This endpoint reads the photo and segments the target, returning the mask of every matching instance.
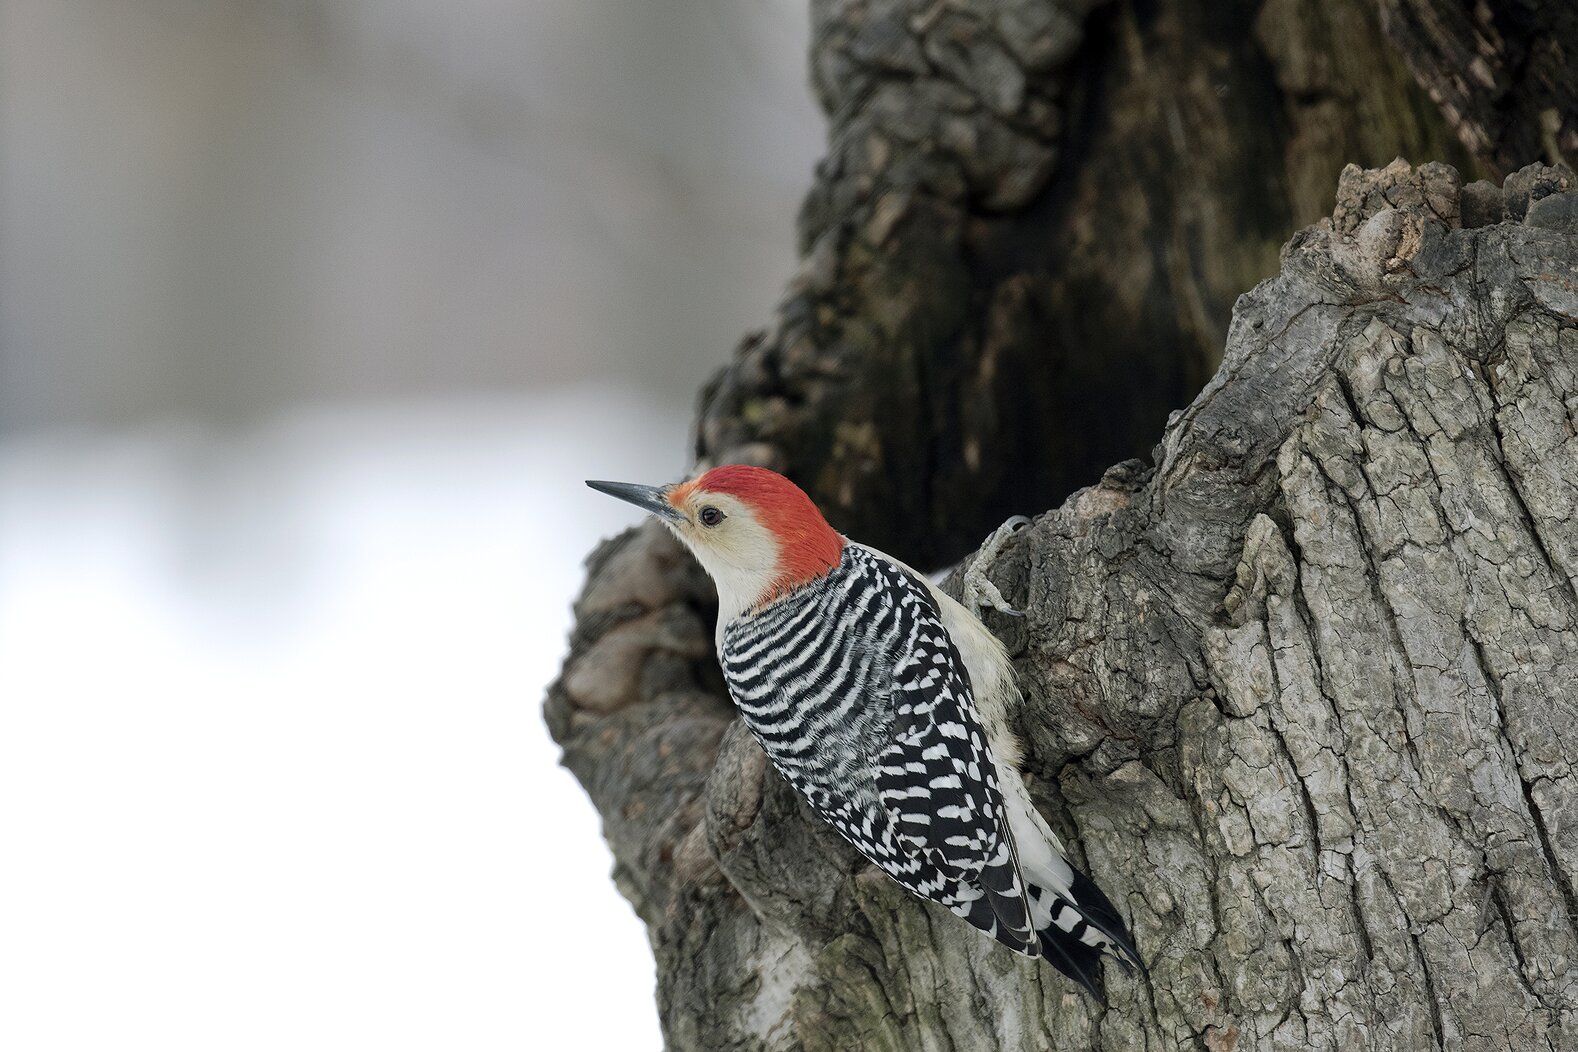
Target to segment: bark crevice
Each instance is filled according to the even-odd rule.
[[[1399,166],[1344,176],[1350,204],[1288,245],[1281,274],[1240,299],[1222,371],[1163,434],[1155,470],[1126,464],[1037,519],[986,569],[1028,616],[989,619],[1008,639],[1028,695],[1020,720],[1035,792],[1079,859],[1120,905],[1152,966],[1149,980],[1111,973],[1105,1013],[1041,970],[908,898],[811,817],[727,713],[697,641],[708,600],[670,541],[650,526],[613,543],[613,555],[659,605],[672,592],[689,617],[652,620],[651,607],[594,594],[598,609],[555,697],[573,715],[581,661],[631,626],[666,625],[644,645],[676,652],[694,693],[646,692],[646,705],[689,704],[718,753],[689,761],[688,786],[705,773],[705,805],[678,809],[704,829],[704,858],[685,829],[687,881],[645,880],[668,904],[656,938],[675,1046],[759,1048],[909,1047],[1508,1048],[1570,1043],[1578,1036],[1574,736],[1578,731],[1578,610],[1563,563],[1578,541],[1570,509],[1578,463],[1562,349],[1578,330],[1578,309],[1554,310],[1529,288],[1578,281],[1578,231],[1558,235],[1514,221],[1463,229],[1449,169]]]
[[[594,552],[563,676],[549,691],[548,723],[603,816],[620,886],[652,930],[667,1043],[674,1049],[1512,1049],[1578,1046],[1578,285],[1578,194],[1569,170],[1532,164],[1493,186],[1442,163],[1343,169],[1328,197],[1341,158],[1385,163],[1399,146],[1441,156],[1448,123],[1472,142],[1481,110],[1436,114],[1390,63],[1371,8],[1359,0],[1127,5],[1086,0],[819,0],[813,6],[813,82],[831,120],[829,152],[801,216],[803,261],[770,328],[748,339],[703,395],[695,444],[700,462],[759,462],[795,474],[843,531],[926,567],[959,556],[1006,516],[1054,505],[983,568],[1025,617],[986,616],[1010,648],[1027,697],[1018,718],[1034,800],[1127,917],[1150,977],[1108,974],[1109,1010],[899,890],[812,817],[735,720],[711,654],[711,586],[668,535],[649,523]],[[1394,40],[1434,30],[1410,19],[1431,0],[1377,1]],[[1490,150],[1477,163],[1506,172],[1505,154]],[[1293,221],[1319,221],[1276,248]],[[1509,64],[1509,84],[1543,66]]]

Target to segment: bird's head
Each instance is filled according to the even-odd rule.
[[[785,593],[828,573],[840,561],[845,539],[830,527],[811,499],[790,480],[768,469],[742,465],[729,465],[712,469],[692,480],[664,487],[596,481],[586,483],[592,488],[637,505],[662,520],[694,554],[716,583],[720,604],[720,624],[748,610],[762,607]]]

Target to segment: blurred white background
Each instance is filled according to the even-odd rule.
[[[634,514],[579,484],[586,477],[661,482],[684,471],[693,394],[746,329],[763,323],[792,264],[792,218],[820,148],[821,126],[804,85],[804,0],[0,0],[0,1049],[654,1049],[660,1045],[643,927],[613,888],[595,816],[541,726],[540,698],[559,661],[584,553]]]

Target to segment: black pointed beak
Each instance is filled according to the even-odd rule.
[[[667,501],[665,488],[626,483],[588,480],[586,484],[593,489],[625,501],[661,518],[675,522],[684,521],[684,516]]]

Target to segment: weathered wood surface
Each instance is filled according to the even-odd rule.
[[[747,339],[703,395],[696,454],[711,461],[749,461],[791,471],[849,531],[918,565],[939,565],[963,555],[989,526],[1016,512],[1045,508],[1156,442],[1167,413],[1186,403],[1217,368],[1234,298],[1276,269],[1278,248],[1292,231],[1329,213],[1334,179],[1347,161],[1379,166],[1398,156],[1455,160],[1460,152],[1448,127],[1387,47],[1364,0],[1163,0],[1142,5],[1085,0],[813,0],[812,82],[829,119],[829,145],[799,222],[803,262],[769,327]]]
[[[1112,1008],[1102,1013],[1047,968],[1013,958],[944,913],[914,902],[809,817],[733,720],[709,656],[707,583],[665,534],[646,526],[599,549],[568,668],[549,705],[555,731],[607,818],[626,886],[655,931],[664,1019],[673,1048],[1569,1048],[1578,1045],[1578,333],[1578,202],[1566,172],[1532,170],[1513,183],[1543,194],[1520,216],[1466,230],[1455,170],[1401,166],[1344,176],[1335,215],[1286,246],[1280,274],[1240,299],[1218,376],[1167,428],[1153,466],[1124,463],[1022,533],[991,573],[1029,617],[993,623],[1011,641],[1028,693],[1021,721],[1040,802],[1124,912],[1151,967],[1149,981],[1109,974]]]
[[[1344,173],[1334,213],[1328,195],[1341,160],[1453,155],[1446,124],[1383,49],[1372,11],[1355,0],[1148,4],[820,0],[814,6],[813,77],[830,117],[830,148],[802,217],[803,264],[768,331],[748,340],[703,397],[695,451],[702,463],[744,459],[788,470],[809,487],[839,528],[926,566],[959,556],[1006,515],[1045,508],[1095,478],[1022,535],[990,571],[1029,618],[991,622],[1011,642],[1028,691],[1021,719],[1038,801],[1128,916],[1152,968],[1149,981],[1110,976],[1111,1010],[1099,1013],[1055,973],[998,950],[949,916],[908,898],[808,816],[732,717],[711,652],[712,590],[698,569],[655,525],[630,532],[594,552],[565,670],[548,700],[549,725],[604,818],[621,887],[653,931],[663,1023],[672,1049],[1578,1048],[1578,709],[1578,526],[1578,199],[1564,170],[1527,169],[1498,188],[1439,165]],[[1332,212],[1281,250],[1283,231]],[[1216,370],[1188,410],[1161,421]]]
[[[1385,35],[1433,99],[1466,146],[1494,174],[1507,174],[1532,161],[1578,163],[1578,4],[1558,0],[1373,0]]]

